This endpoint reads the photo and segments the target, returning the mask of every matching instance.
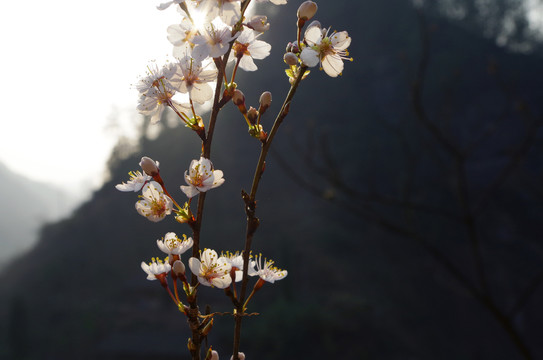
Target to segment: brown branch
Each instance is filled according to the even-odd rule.
[[[241,337],[241,331],[242,317],[245,311],[243,305],[245,301],[248,281],[248,268],[253,236],[259,225],[259,220],[256,216],[256,195],[260,181],[265,168],[265,164],[268,153],[273,140],[279,128],[289,111],[290,104],[307,68],[301,65],[298,76],[292,85],[274,122],[267,139],[263,142],[258,162],[256,167],[251,189],[250,194],[242,190],[242,197],[244,201],[247,218],[246,237],[245,248],[243,254],[243,276],[239,300],[240,304],[236,309],[233,354],[233,359],[238,360],[238,355]]]

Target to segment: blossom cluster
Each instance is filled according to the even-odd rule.
[[[129,171],[130,178],[127,182],[116,185],[117,189],[125,192],[141,190],[141,199],[136,202],[135,207],[139,214],[154,222],[160,221],[173,212],[189,220],[190,209],[186,205],[175,210],[173,200],[163,187],[159,169],[159,162],[147,157],[143,157],[140,162],[143,173],[139,171]],[[232,281],[237,282],[242,281],[243,257],[240,252],[232,253],[228,252],[219,256],[216,251],[209,249],[204,249],[199,258],[191,257],[188,262],[190,269],[202,285],[216,287],[222,289],[227,288]],[[225,181],[222,171],[213,169],[213,165],[209,159],[202,157],[198,160],[192,160],[190,165],[184,176],[187,185],[180,186],[181,191],[190,199],[196,195],[222,185]],[[163,261],[154,258],[149,264],[142,263],[142,268],[148,275],[149,280],[159,279],[159,275],[163,277],[169,272],[176,261],[180,261],[180,255],[193,246],[193,240],[183,235],[184,240],[180,240],[174,232],[168,232],[162,240],[157,240],[158,248],[169,256]],[[263,265],[261,254],[248,265],[248,276],[258,275],[262,280],[272,283],[283,278],[287,275],[287,271],[279,269],[273,266],[273,261],[265,260]],[[233,276],[229,275],[233,270]]]
[[[197,277],[198,281],[201,285],[223,289],[227,288],[234,282],[238,282],[242,280],[243,258],[242,253],[237,252],[233,254],[229,252],[223,253],[219,256],[215,250],[209,249],[205,249],[200,254],[200,258],[192,257],[188,258],[188,264],[191,271]],[[158,258],[154,258],[148,263],[142,262],[141,266],[147,275],[147,280],[152,280],[163,279],[169,274],[171,270],[176,268],[176,263],[181,262],[180,255],[186,252],[193,244],[192,238],[187,238],[185,234],[182,241],[174,232],[168,232],[163,239],[157,240],[157,244],[160,250],[168,255],[163,261]],[[257,276],[263,281],[273,283],[286,277],[288,272],[273,266],[273,260],[263,259],[261,254],[253,258],[251,255],[248,270],[248,276]],[[184,270],[176,276],[184,275],[185,266],[180,267]]]
[[[170,107],[187,127],[201,132],[203,127],[202,119],[196,112],[194,104],[203,104],[212,99],[215,92],[211,85],[216,82],[220,67],[224,67],[228,64],[234,64],[233,76],[227,86],[233,86],[236,70],[254,71],[259,69],[254,60],[261,60],[270,55],[271,45],[260,39],[261,35],[271,28],[265,15],[255,15],[246,19],[242,5],[251,1],[231,0],[227,1],[207,0],[176,0],[160,4],[157,9],[164,10],[173,5],[177,5],[181,18],[180,23],[171,25],[167,29],[168,39],[174,47],[172,53],[174,60],[160,67],[155,63],[150,64],[145,75],[140,78],[135,87],[140,93],[138,108],[140,113],[150,117],[153,124],[159,121],[166,107]],[[317,4],[311,1],[306,1],[298,8],[298,40],[288,45],[284,58],[289,67],[286,74],[291,78],[291,82],[301,67],[313,67],[317,65],[330,76],[335,77],[341,74],[344,68],[343,59],[352,61],[347,50],[352,40],[346,31],[330,33],[330,28],[323,28],[318,21],[313,21],[306,29],[301,40],[301,29],[317,12]],[[286,0],[270,0],[271,3],[278,5],[286,4]],[[269,0],[257,0],[264,3]]]
[[[132,191],[137,192],[141,190],[140,200],[136,201],[135,208],[139,214],[154,222],[160,221],[173,212],[177,213],[177,220],[185,223],[188,219],[188,208],[178,206],[177,211],[173,208],[174,202],[168,193],[166,193],[159,172],[159,162],[155,161],[148,157],[143,157],[140,162],[143,173],[139,170],[129,172],[130,179],[126,182],[116,185],[117,189],[124,192],[128,192]],[[220,170],[214,170],[213,165],[210,160],[202,157],[198,160],[192,160],[190,165],[184,176],[187,185],[179,186],[183,193],[190,199],[199,193],[204,192],[217,187],[224,183],[223,172]]]
[[[200,358],[201,340],[206,337],[213,325],[213,315],[203,315],[199,313],[196,294],[199,286],[223,289],[234,305],[233,315],[237,316],[236,327],[238,331],[249,300],[266,283],[273,283],[286,277],[289,272],[276,267],[273,261],[260,255],[252,256],[250,240],[259,223],[254,214],[256,188],[264,170],[266,155],[278,125],[287,114],[294,92],[290,91],[268,135],[261,123],[261,118],[271,106],[272,95],[268,90],[261,93],[258,108],[247,105],[245,96],[235,81],[238,69],[250,72],[258,70],[258,61],[270,56],[271,45],[260,38],[271,28],[265,15],[247,15],[247,9],[252,0],[170,0],[157,5],[159,10],[176,7],[180,15],[179,22],[167,27],[167,38],[173,46],[172,58],[162,65],[152,61],[134,86],[139,94],[137,110],[154,124],[160,121],[165,110],[173,111],[184,125],[195,132],[202,141],[200,156],[192,160],[183,177],[185,183],[173,191],[167,188],[160,174],[159,162],[147,157],[141,157],[140,170],[129,172],[129,179],[115,186],[119,191],[140,193],[134,207],[138,213],[153,222],[158,222],[173,214],[175,221],[190,225],[193,237],[179,237],[172,231],[156,241],[157,247],[167,256],[140,263],[149,280],[158,280],[178,307],[187,317],[193,336],[188,342],[188,347],[194,358]],[[225,181],[223,171],[215,169],[210,159],[209,147],[217,114],[229,101],[238,108],[249,128],[249,134],[264,144],[257,167],[250,198],[243,190],[247,216],[247,236],[245,249],[240,252],[218,252],[212,249],[200,247],[201,219],[205,198],[202,194],[221,186]],[[297,10],[296,40],[288,44],[283,58],[288,67],[285,71],[293,90],[309,73],[308,68],[317,66],[332,78],[342,74],[345,60],[351,60],[347,49],[352,41],[346,31],[333,32],[316,21],[309,22],[317,12],[317,4],[306,0]],[[204,124],[201,114],[207,102],[213,102],[209,125]],[[248,276],[258,278],[250,295],[245,297]],[[243,360],[246,356],[239,351],[239,338],[236,339],[232,359]],[[218,353],[209,347],[206,360],[218,360]],[[259,3],[286,4],[288,0],[253,0]],[[193,214],[190,203],[198,196],[198,210]],[[179,295],[179,282],[186,296],[186,305]],[[185,262],[181,256],[192,248],[192,255]],[[189,283],[185,274],[187,266],[193,276]],[[186,201],[178,203],[175,196],[183,196]],[[235,288],[238,282],[242,283],[239,295]]]
[[[258,15],[245,20],[240,1],[194,0],[176,0],[160,4],[157,9],[164,10],[173,5],[179,5],[180,22],[167,27],[168,39],[173,46],[172,54],[175,60],[160,67],[155,63],[149,65],[145,76],[141,77],[135,87],[140,93],[138,109],[141,114],[151,117],[151,123],[158,123],[165,108],[170,107],[188,127],[194,130],[200,129],[202,125],[193,105],[202,104],[212,99],[214,91],[210,85],[217,80],[218,66],[226,66],[220,62],[235,63],[235,66],[247,71],[254,71],[259,69],[253,60],[265,59],[270,53],[271,45],[259,38],[269,27],[266,16]],[[285,4],[287,0],[271,0],[275,4]],[[221,60],[231,49],[233,56]]]

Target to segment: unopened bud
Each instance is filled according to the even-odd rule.
[[[251,106],[247,113],[247,117],[250,123],[254,125],[256,122],[258,118],[259,113],[256,109]]]
[[[311,1],[304,1],[299,7],[297,13],[298,18],[302,20],[306,21],[310,19],[314,16],[317,11],[318,7],[316,3]]]
[[[211,360],[219,360],[219,356],[217,351],[214,350],[212,351]]]
[[[270,25],[267,21],[267,17],[262,15],[256,15],[251,18],[251,19],[247,24],[247,26],[258,32],[264,32],[270,29]]]
[[[289,42],[286,47],[286,51],[287,53],[289,52],[298,53],[299,51],[298,44],[297,46],[297,41],[293,41],[295,42]]]
[[[244,353],[240,352],[238,352],[238,359],[241,360],[245,360],[245,356]],[[233,360],[233,355],[232,355],[230,360]]]
[[[246,114],[247,110],[245,104],[245,99],[244,95],[240,90],[236,89],[233,94],[232,98],[232,102],[237,106],[239,110],[242,114]]]
[[[269,107],[271,104],[272,100],[272,96],[271,92],[267,91],[266,91],[262,93],[259,100],[260,104],[260,113],[264,113]]]
[[[184,276],[185,272],[185,267],[184,263],[180,260],[176,260],[173,264],[172,270],[176,276],[180,277]]]
[[[296,65],[298,61],[298,57],[292,52],[288,52],[284,54],[284,61],[288,66]]]
[[[191,219],[185,214],[178,214],[174,219],[178,222],[182,224],[184,223],[188,223]]]
[[[243,92],[235,88],[232,98],[233,103],[237,106],[239,106],[245,103],[245,98]]]
[[[144,172],[148,175],[153,177],[159,173],[159,163],[155,161],[148,157],[142,157],[142,158],[139,164]]]

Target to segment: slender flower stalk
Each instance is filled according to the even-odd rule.
[[[290,104],[305,73],[306,67],[302,66],[296,79],[292,85],[275,120],[267,140],[263,143],[253,179],[250,194],[244,193],[244,199],[246,206],[247,221],[246,234],[246,240],[244,252],[243,276],[239,299],[241,304],[244,304],[247,289],[248,279],[249,256],[251,251],[253,235],[259,225],[259,221],[255,214],[256,206],[255,198],[263,172],[266,158],[273,140],[282,122],[287,115],[289,110]],[[241,327],[244,310],[243,305],[239,305],[236,310],[234,337],[233,354],[234,360],[239,360],[238,355],[241,337]]]

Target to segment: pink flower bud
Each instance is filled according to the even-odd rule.
[[[158,163],[148,157],[142,157],[142,158],[139,164],[140,165],[142,169],[147,175],[152,176],[158,175],[159,172]]]
[[[317,4],[311,1],[304,1],[299,7],[297,13],[298,18],[302,20],[306,21],[310,19],[314,16],[317,11],[318,7]]]
[[[242,91],[235,89],[233,94],[232,99],[233,103],[237,106],[242,105],[245,103],[245,97]]]
[[[298,61],[298,57],[292,52],[288,52],[284,54],[284,62],[288,65],[293,66],[291,65],[296,65]]]
[[[247,110],[245,104],[245,98],[243,92],[237,89],[235,89],[232,96],[232,101],[238,108],[242,114],[246,114]]]
[[[184,275],[185,273],[185,266],[182,261],[178,260],[176,260],[173,264],[173,272],[174,272],[176,276],[180,277]]]
[[[266,91],[262,93],[260,97],[260,112],[263,112],[267,110],[267,109],[271,104],[272,100],[272,96],[271,92],[267,91]]]
[[[244,353],[240,352],[238,352],[238,356],[239,360],[245,360],[245,356]],[[230,360],[233,360],[233,356],[231,356]]]

